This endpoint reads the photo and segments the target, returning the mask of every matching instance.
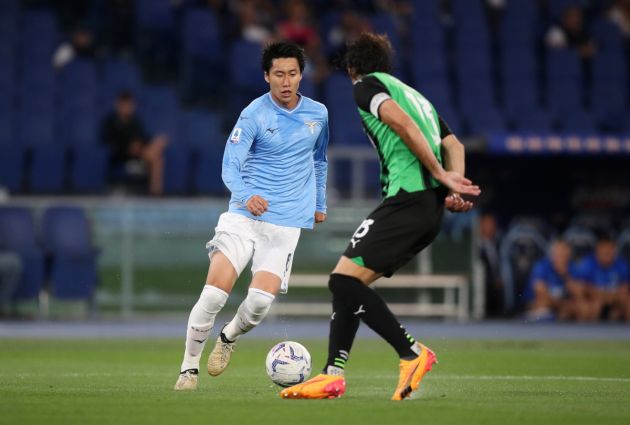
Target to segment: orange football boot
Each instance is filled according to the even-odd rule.
[[[335,398],[339,397],[345,393],[346,387],[344,376],[334,375],[320,374],[304,382],[285,389],[280,392],[280,397],[290,399],[316,399]]]

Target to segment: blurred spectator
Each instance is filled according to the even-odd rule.
[[[273,35],[271,29],[272,16],[265,13],[266,9],[260,1],[252,0],[244,0],[239,3],[238,8],[239,27],[237,37],[250,42],[259,43],[263,45],[271,41]]]
[[[307,5],[303,0],[288,0],[284,5],[286,19],[278,23],[277,29],[277,33],[280,38],[292,41],[304,48],[307,57],[312,67],[311,72],[307,68],[307,73],[311,74],[312,78],[315,82],[319,82],[327,75],[328,71],[327,63],[324,56],[321,51],[321,43],[312,19],[311,14]]]
[[[139,161],[148,168],[149,180],[149,194],[156,196],[162,195],[163,190],[163,171],[164,165],[163,152],[168,142],[167,138],[161,134],[151,138],[147,133],[142,122],[136,113],[136,102],[131,92],[123,91],[118,96],[115,102],[114,110],[109,113],[104,120],[101,129],[101,141],[110,148],[112,160],[115,166],[122,166],[127,168],[137,166]]]
[[[611,21],[615,23],[619,28],[623,35],[626,40],[630,40],[630,0],[615,0],[611,8],[608,15]]]
[[[550,48],[554,48],[558,49],[565,48],[575,48],[583,59],[588,59],[592,57],[596,51],[595,44],[588,33],[584,24],[584,15],[582,10],[579,6],[573,5],[567,7],[562,13],[560,23],[551,27],[547,32],[545,39],[545,44]]]
[[[480,218],[480,240],[479,253],[483,264],[485,277],[485,299],[486,317],[498,317],[504,314],[504,292],[500,269],[499,242],[496,217],[492,214],[488,213],[484,213]]]
[[[19,256],[9,251],[2,251],[0,254],[0,319],[4,318],[9,316],[9,305],[13,294],[20,280],[22,269],[22,262]]]
[[[589,319],[593,320],[602,319],[630,321],[630,275],[627,262],[616,254],[616,242],[606,236],[597,242],[594,254],[581,261],[578,265],[575,276],[586,284],[586,292],[589,302]]]
[[[530,301],[527,315],[529,319],[536,320],[554,319],[565,320],[573,319],[583,321],[588,319],[587,307],[584,296],[584,286],[572,278],[575,272],[575,266],[571,261],[571,248],[565,241],[557,240],[551,243],[548,256],[535,263],[531,274],[529,291]]]
[[[71,35],[70,40],[63,43],[58,47],[53,56],[53,65],[57,70],[62,68],[76,58],[93,58],[95,54],[94,39],[93,33],[87,27],[80,25],[75,28]]]
[[[331,65],[338,67],[342,66],[341,61],[345,55],[347,44],[353,41],[363,32],[369,32],[371,29],[370,22],[357,12],[351,9],[347,9],[342,13],[340,21],[330,29],[326,35],[326,39],[328,46],[328,58]]]

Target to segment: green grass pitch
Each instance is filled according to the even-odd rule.
[[[630,424],[630,342],[535,342],[426,340],[436,352],[440,362],[425,379],[417,397],[401,403],[389,400],[397,379],[397,362],[393,351],[381,340],[361,339],[356,342],[347,370],[348,391],[343,398],[332,400],[283,400],[278,397],[279,388],[271,384],[265,373],[263,359],[274,342],[245,337],[238,346],[229,369],[217,379],[201,374],[199,390],[191,394],[172,391],[181,358],[183,340],[0,340],[0,423],[9,425],[44,424],[230,424],[286,424],[293,425],[316,424],[431,424]],[[312,353],[315,371],[321,367],[325,354],[325,341],[302,340]]]

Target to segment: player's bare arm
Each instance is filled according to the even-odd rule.
[[[441,148],[444,169],[448,171],[454,171],[463,176],[465,175],[465,146],[459,141],[455,135],[450,134],[442,139]],[[459,193],[451,191],[445,199],[445,207],[452,212],[468,212],[473,208],[474,204],[470,201],[466,200],[461,197]]]
[[[433,176],[453,192],[475,196],[479,195],[480,191],[479,186],[473,185],[471,181],[455,171],[448,171],[443,168],[431,150],[427,141],[418,126],[406,112],[392,99],[388,99],[381,104],[379,110],[379,116],[382,122],[388,125],[400,136],[403,141]]]

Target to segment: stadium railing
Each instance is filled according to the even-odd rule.
[[[388,304],[394,314],[404,316],[424,316],[449,318],[464,322],[469,319],[469,284],[467,276],[454,274],[442,275],[402,274],[376,281],[372,286],[379,289],[411,289],[416,291],[418,296],[406,298],[405,302],[389,302]],[[331,302],[302,302],[293,297],[280,297],[277,302],[272,308],[272,314],[288,316],[294,315],[307,316],[322,316],[331,314]],[[328,275],[320,274],[293,274],[290,279],[290,288],[326,288],[328,280]],[[439,290],[443,292],[442,298],[437,300],[432,299],[430,291]]]

